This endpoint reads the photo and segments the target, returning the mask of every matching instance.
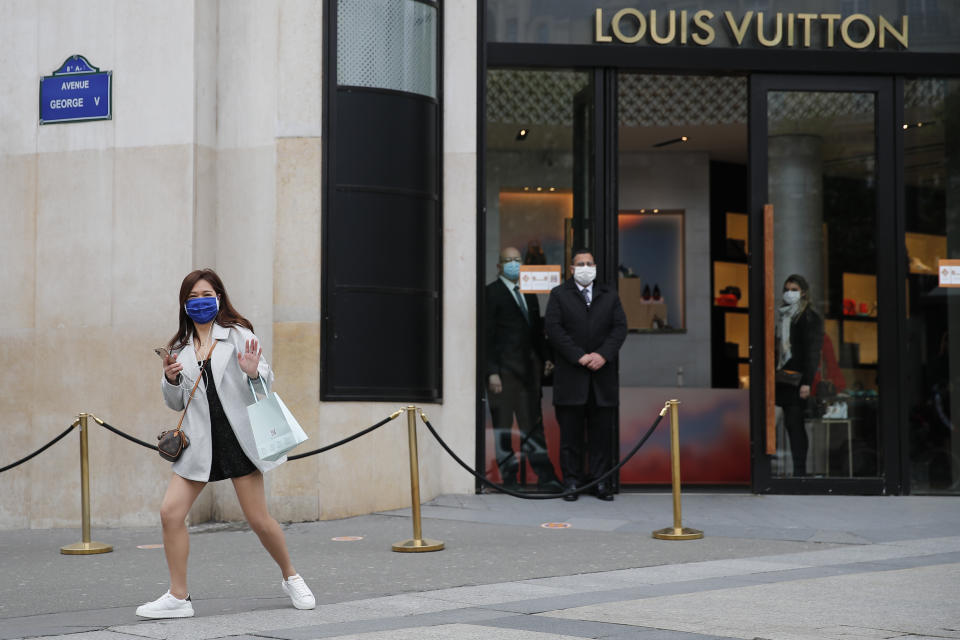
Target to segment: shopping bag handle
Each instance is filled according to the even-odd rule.
[[[254,403],[256,404],[260,401],[257,395],[257,393],[253,384],[253,380],[247,377],[248,383],[254,398]],[[269,393],[265,383],[262,376],[258,376],[258,379],[261,384],[265,398]]]

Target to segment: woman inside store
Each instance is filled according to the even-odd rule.
[[[253,400],[249,382],[260,378],[269,387],[274,375],[264,357],[251,323],[232,306],[222,281],[213,270],[194,270],[183,279],[179,295],[179,327],[166,349],[158,349],[163,358],[162,392],[166,405],[176,411],[185,411],[182,427],[190,442],[172,465],[172,474],[160,510],[164,547],[170,578],[169,590],[158,599],[140,606],[135,614],[148,618],[178,618],[194,616],[194,610],[187,587],[187,567],[189,540],[185,519],[192,505],[208,482],[230,479],[247,522],[282,572],[281,586],[297,609],[314,609],[315,597],[291,563],[284,535],[279,525],[267,512],[263,474],[286,460],[266,462],[259,459],[246,408]]]
[[[818,368],[823,339],[823,321],[811,305],[809,285],[804,276],[793,274],[786,278],[782,292],[782,304],[779,308],[779,320],[776,326],[776,404],[782,408],[784,425],[789,438],[792,457],[794,477],[806,475],[806,460],[808,448],[808,438],[804,423],[804,412],[811,394],[811,387]]]

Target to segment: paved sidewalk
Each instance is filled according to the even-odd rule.
[[[252,533],[238,524],[207,524],[192,529],[191,587],[197,618],[172,621],[142,621],[133,614],[136,606],[161,594],[167,586],[162,550],[137,548],[159,542],[159,529],[95,529],[93,539],[114,544],[115,552],[96,556],[61,556],[58,547],[78,540],[78,530],[0,531],[0,639],[50,637],[74,640],[310,638],[532,640],[566,638],[697,640],[704,638],[797,639],[960,638],[960,498],[809,496],[756,496],[744,494],[684,494],[684,525],[705,530],[704,540],[679,542],[653,540],[649,533],[672,523],[671,496],[667,494],[621,494],[610,504],[585,496],[577,502],[523,501],[500,495],[445,495],[423,507],[423,534],[446,542],[447,550],[424,554],[392,553],[390,544],[411,536],[409,509],[343,520],[285,525],[294,561],[317,595],[315,611],[295,611],[279,588],[279,573]],[[363,536],[356,542],[333,541],[339,536]],[[547,522],[570,524],[570,528],[543,528]]]

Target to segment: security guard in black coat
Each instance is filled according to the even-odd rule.
[[[549,343],[555,353],[553,400],[561,434],[560,460],[565,489],[573,489],[601,476],[612,467],[613,434],[617,408],[619,404],[618,353],[627,336],[627,320],[615,288],[596,282],[596,267],[592,253],[586,250],[577,250],[572,257],[570,270],[573,277],[551,291],[545,315],[545,328]],[[598,484],[596,493],[601,500],[613,500],[612,485],[609,480]],[[589,464],[588,470],[583,469],[584,436]],[[565,499],[575,500],[575,494]]]

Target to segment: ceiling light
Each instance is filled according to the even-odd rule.
[[[654,210],[653,208],[653,213],[659,213],[659,209],[655,208]]]
[[[521,128],[518,132],[516,136],[516,140],[521,141],[525,140],[529,133],[529,129],[525,128]]]
[[[539,192],[540,192],[544,189],[543,188],[539,186],[535,188]]]
[[[556,191],[556,187],[551,187],[550,186],[549,191],[552,192]]]
[[[528,186],[526,186],[524,187],[523,188],[524,191],[529,191],[530,189],[530,187]]]
[[[651,146],[655,147],[662,147],[681,142],[686,142],[688,139],[687,135],[675,138],[656,143]]]

